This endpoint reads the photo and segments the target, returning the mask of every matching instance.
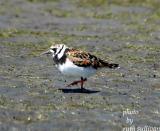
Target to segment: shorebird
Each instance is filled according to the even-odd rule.
[[[84,89],[83,85],[86,80],[87,82],[87,78],[90,76],[95,74],[98,69],[103,68],[109,68],[114,69],[118,67],[119,65],[114,63],[110,63],[106,61],[96,57],[96,56],[84,51],[72,48],[70,48],[63,44],[55,44],[57,45],[52,45],[48,50],[42,53],[43,54],[49,54],[51,55],[56,66],[62,74],[66,75],[67,76],[80,77],[81,79],[77,81],[75,81],[68,85],[66,86],[70,86],[77,85],[79,82],[81,85],[81,91],[85,90]]]

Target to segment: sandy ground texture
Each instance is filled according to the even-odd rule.
[[[32,131],[61,130],[82,131],[82,130],[91,131],[95,130],[108,131],[127,131],[127,129],[138,129],[142,128],[151,129],[155,128],[160,130],[160,36],[160,0],[137,0],[133,1],[129,0],[58,0],[0,0],[0,130],[7,131],[27,130]],[[64,77],[56,68],[51,58],[46,56],[38,55],[45,50],[53,43],[64,43],[69,46],[87,51],[103,59],[120,64],[120,69],[113,70],[107,69],[103,69],[93,76],[89,78],[84,87],[89,91],[81,94],[78,85],[68,88],[64,86],[74,80],[73,78]]]

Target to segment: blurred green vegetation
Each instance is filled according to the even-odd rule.
[[[60,1],[58,0],[28,0],[26,1],[33,2],[51,2]]]
[[[79,0],[73,1],[75,0],[70,0],[70,2],[78,4],[76,5],[79,6],[90,6],[97,7],[102,6],[106,4],[110,4],[121,5],[127,6],[128,5],[136,5],[149,6],[160,7],[160,1],[158,0]],[[26,1],[33,2],[60,2],[60,0],[28,0]]]

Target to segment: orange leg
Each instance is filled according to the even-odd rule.
[[[81,89],[83,90],[84,89],[83,86],[84,82],[87,81],[87,78],[85,78],[81,77],[81,80],[72,82],[71,84],[67,85],[67,87],[73,86],[74,85],[78,85],[76,84],[81,83]]]

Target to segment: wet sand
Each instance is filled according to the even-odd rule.
[[[121,3],[117,0],[108,2],[95,0],[93,3],[89,0],[68,1],[62,0],[48,0],[45,2],[42,0],[1,0],[0,3],[0,93],[0,130],[6,131],[25,130],[37,131],[52,130],[90,130],[119,131],[133,126],[140,127],[148,126],[153,127],[158,127],[160,122],[160,26],[160,1],[145,2],[141,1],[133,3],[127,1]],[[84,93],[80,93],[79,86],[74,86],[69,88],[64,87],[75,78],[68,78],[63,76],[56,68],[53,63],[51,57],[38,55],[49,47],[53,43],[64,43],[69,46],[87,51],[99,57],[115,63],[119,63],[121,68],[115,70],[103,69],[93,76],[89,78],[84,87],[88,90]],[[127,122],[127,119],[133,120],[133,123]]]

